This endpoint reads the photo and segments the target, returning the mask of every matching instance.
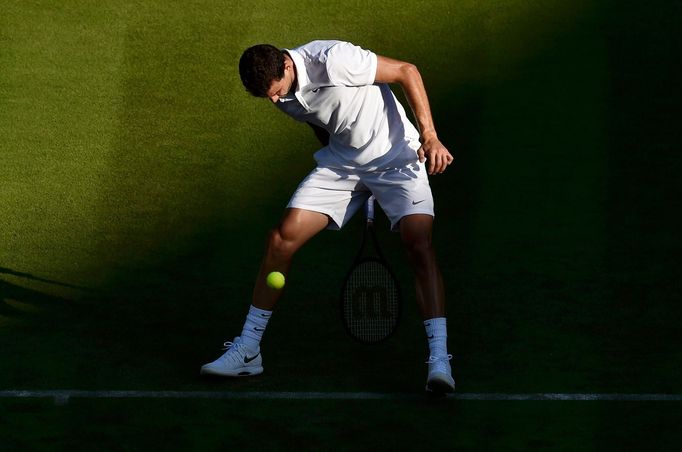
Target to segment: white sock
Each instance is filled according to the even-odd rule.
[[[241,335],[241,340],[244,345],[255,351],[259,349],[259,345],[268,322],[273,311],[262,310],[251,305]]]
[[[445,357],[448,355],[447,350],[447,334],[446,317],[439,317],[441,318],[436,318],[425,320],[424,323],[431,356],[436,357]]]

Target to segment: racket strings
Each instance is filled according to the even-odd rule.
[[[374,342],[384,339],[394,331],[399,315],[399,308],[398,289],[390,272],[380,261],[367,261],[358,265],[349,278],[345,288],[344,299],[344,318],[351,333],[358,339],[368,342]]]

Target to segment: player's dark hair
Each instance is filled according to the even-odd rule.
[[[267,44],[259,44],[246,49],[242,55],[239,62],[239,71],[242,82],[248,92],[257,97],[266,97],[269,89],[273,81],[282,79],[284,75],[284,56],[282,51],[271,45]]]

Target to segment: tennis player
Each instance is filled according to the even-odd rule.
[[[294,253],[322,229],[341,229],[372,193],[390,220],[392,229],[399,231],[416,278],[416,297],[424,322],[430,353],[428,360],[427,392],[453,392],[455,386],[446,345],[447,337],[443,282],[431,242],[434,207],[427,174],[442,174],[454,158],[439,140],[434,126],[427,96],[419,71],[413,64],[385,57],[347,42],[328,40],[314,41],[296,48],[282,50],[267,44],[253,46],[244,52],[239,63],[241,79],[248,92],[257,97],[268,98],[283,112],[311,126],[324,146],[313,155],[318,165],[301,183],[291,198],[280,224],[270,233],[264,258],[254,288],[252,302],[241,335],[226,344],[227,350],[219,359],[201,367],[201,373],[233,377],[259,374],[263,371],[260,342],[281,291],[266,286],[266,275],[273,271],[288,273]],[[389,87],[390,82],[401,85],[418,124],[418,130],[408,119],[404,109]]]

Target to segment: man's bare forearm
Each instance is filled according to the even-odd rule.
[[[437,137],[429,102],[425,87],[421,75],[416,66],[408,63],[403,70],[405,73],[403,80],[400,84],[404,92],[415,117],[422,139],[428,139]]]

